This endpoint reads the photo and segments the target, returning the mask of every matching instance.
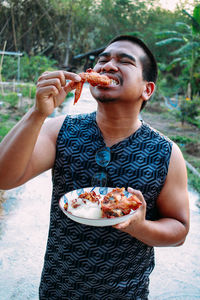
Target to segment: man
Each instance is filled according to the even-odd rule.
[[[63,116],[44,122],[54,109],[62,103],[71,88],[66,79],[79,82],[80,78],[77,74],[60,71],[46,72],[38,79],[35,105],[1,143],[0,154],[0,188],[7,189],[20,185],[37,175],[51,168],[53,169],[53,189],[49,235],[40,287],[40,299],[139,299],[144,300],[148,298],[149,276],[154,267],[154,246],[177,246],[183,244],[189,229],[189,215],[186,168],[181,152],[175,144],[137,118],[141,110],[154,92],[157,73],[157,67],[153,55],[143,42],[131,36],[120,36],[113,40],[100,55],[94,70],[111,78],[113,83],[106,87],[91,87],[91,92],[98,104],[97,112],[78,116]],[[96,183],[113,187],[125,187],[140,198],[142,205],[132,217],[127,221],[112,227],[94,227],[76,223],[67,218],[59,208],[58,201],[66,192],[91,185]],[[106,165],[98,165],[97,152],[108,151]]]

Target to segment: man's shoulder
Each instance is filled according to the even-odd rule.
[[[55,132],[59,131],[64,124],[66,123],[79,121],[84,120],[88,121],[89,120],[94,120],[95,118],[95,112],[91,113],[79,114],[77,114],[61,115],[57,117],[52,118],[48,118],[45,123],[45,126],[52,129]]]
[[[156,129],[152,127],[147,123],[144,122],[144,126],[146,130],[147,131],[148,131],[151,137],[152,138],[157,139],[159,142],[159,140],[163,140],[167,142],[171,145],[173,144],[172,140],[167,136],[157,129]]]
[[[51,118],[46,119],[45,124],[44,122],[44,127],[45,127],[49,130],[56,132],[59,131],[66,117],[67,116],[63,115],[57,117]]]

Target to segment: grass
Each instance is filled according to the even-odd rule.
[[[12,125],[5,124],[1,124],[0,131],[0,142],[4,137],[4,136],[11,130],[14,125],[14,123],[12,127]]]
[[[187,169],[188,177],[188,182],[190,186],[192,186],[200,195],[200,177],[199,177],[192,172],[191,171],[188,167]]]
[[[16,107],[18,103],[18,97],[17,93],[11,92],[13,93],[9,93],[4,95],[0,94],[0,99],[5,103],[9,104],[10,107]]]
[[[198,157],[191,155],[187,153],[187,145],[192,144],[198,143],[198,140],[195,140],[195,139],[183,136],[173,136],[171,137],[170,137],[173,141],[177,143],[181,150],[185,160],[189,162],[196,170],[199,174],[200,172],[200,157]],[[199,177],[196,175],[187,167],[188,178],[188,182],[190,186],[192,186],[200,195],[200,177]]]
[[[17,119],[13,118],[13,115],[11,114],[5,114],[1,113],[0,116],[0,124],[1,122],[0,131],[0,142],[4,137],[12,128],[16,123],[17,121]]]

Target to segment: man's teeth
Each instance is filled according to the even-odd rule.
[[[116,80],[112,79],[111,84],[114,85],[118,85],[118,82]]]

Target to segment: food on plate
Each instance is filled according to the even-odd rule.
[[[126,197],[125,192],[125,188],[114,188],[104,196],[98,194],[94,191],[82,193],[77,198],[70,200],[64,205],[64,209],[70,213],[76,216],[93,219],[104,218],[111,218],[120,217],[128,214],[132,211],[140,207],[142,203],[135,195],[131,195],[130,197]]]
[[[100,198],[101,196],[96,194],[94,191],[90,191],[92,192],[87,192],[80,194],[78,198],[73,199],[64,205],[64,209],[68,211],[70,213],[76,216],[81,217],[93,219],[97,219],[102,217],[102,213],[100,203]]]
[[[86,81],[93,86],[97,86],[98,85],[102,86],[106,86],[112,83],[113,80],[108,77],[109,76],[103,75],[102,75],[94,71],[94,70],[90,68],[85,71],[87,72],[79,73],[80,78],[81,76],[81,81],[79,82],[70,82],[70,85],[72,89],[75,89],[75,93],[74,104],[76,104],[80,98],[83,86],[83,85]]]
[[[91,202],[96,203],[96,201],[99,205],[99,201],[101,196],[96,194],[95,191],[89,191],[91,192],[87,192],[80,194],[79,198],[90,200]]]
[[[135,210],[140,207],[142,203],[138,198],[136,195],[131,195],[131,196],[127,198],[124,193],[125,189],[126,188],[115,188],[105,196],[101,202],[102,216],[103,217],[105,217],[110,218],[123,216],[128,214],[132,211],[130,210]]]

